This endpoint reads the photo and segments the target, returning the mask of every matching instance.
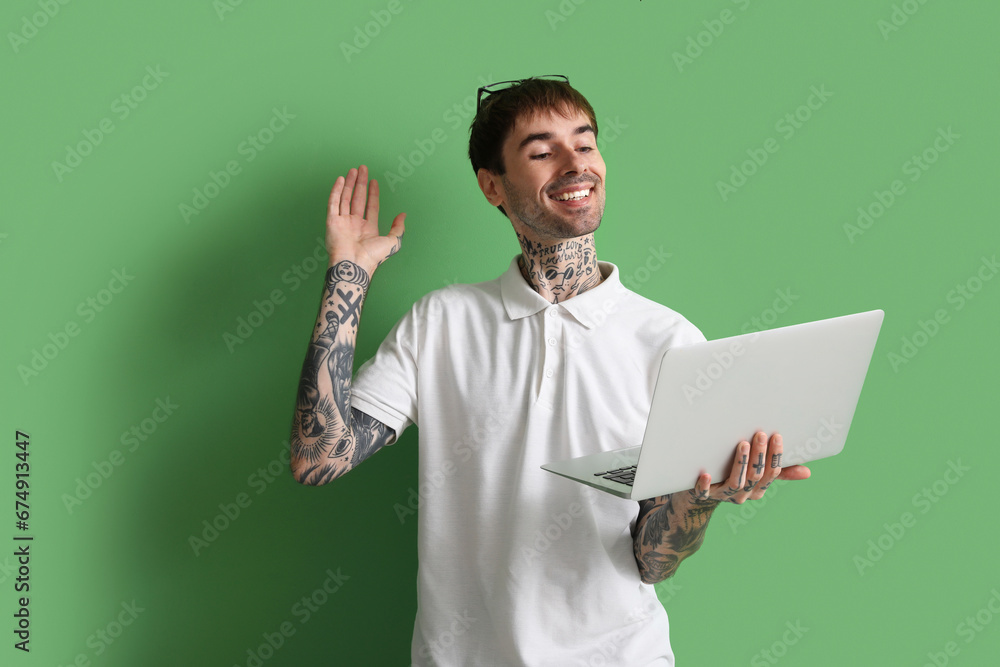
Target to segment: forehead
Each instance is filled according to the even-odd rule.
[[[567,110],[568,117],[565,117],[553,109],[549,108],[518,117],[507,141],[507,148],[514,152],[527,148],[530,143],[567,136],[571,136],[579,134],[588,134],[592,136],[593,128],[587,115],[579,109],[571,108]]]

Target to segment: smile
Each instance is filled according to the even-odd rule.
[[[550,195],[549,198],[553,200],[568,205],[587,203],[593,188],[587,188],[585,189],[568,192],[557,195]]]

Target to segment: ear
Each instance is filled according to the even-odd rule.
[[[477,173],[477,179],[480,188],[489,202],[494,206],[503,205],[505,196],[503,192],[499,177],[495,175],[489,170],[485,168],[480,168]]]

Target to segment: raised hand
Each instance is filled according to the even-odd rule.
[[[336,179],[330,196],[326,229],[326,244],[331,266],[342,260],[350,260],[368,271],[369,275],[386,259],[400,250],[406,213],[397,214],[385,236],[380,236],[378,227],[379,193],[377,181],[373,179],[369,185],[367,167],[362,165],[357,169],[351,168],[346,177],[341,176]]]

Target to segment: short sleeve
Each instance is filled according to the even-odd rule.
[[[416,303],[392,328],[373,356],[359,368],[352,382],[351,393],[351,405],[393,429],[396,436],[391,444],[395,443],[409,425],[417,423],[417,329]]]
[[[689,345],[704,342],[707,340],[702,331],[689,321],[685,319],[679,329],[677,339],[672,346],[676,346]]]
[[[661,332],[657,336],[661,357],[669,348],[680,347],[705,342],[706,338],[701,330],[683,316],[671,310],[667,312],[667,317],[660,320],[655,330]]]

